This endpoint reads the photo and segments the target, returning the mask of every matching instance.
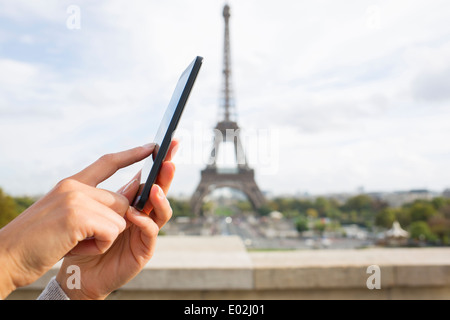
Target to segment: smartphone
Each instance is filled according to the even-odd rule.
[[[176,86],[171,99],[165,112],[162,120],[153,141],[156,145],[152,154],[146,159],[141,172],[141,183],[139,189],[133,202],[133,206],[138,210],[142,211],[149,197],[150,191],[152,186],[155,182],[160,170],[160,168],[165,158],[171,143],[173,134],[177,126],[201,66],[203,61],[203,57],[197,56],[190,64],[181,75]]]

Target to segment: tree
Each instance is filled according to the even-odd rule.
[[[371,197],[366,195],[358,195],[348,199],[344,205],[344,209],[345,208],[349,211],[356,210],[359,214],[363,211],[371,210],[373,201]]]
[[[431,231],[427,223],[423,221],[416,221],[412,223],[411,224],[409,228],[410,236],[412,239],[419,240],[423,240],[432,241],[436,239],[436,238]]]
[[[269,215],[269,213],[273,211],[269,206],[265,205],[264,205],[257,210],[258,212],[261,216],[265,216]]]
[[[443,244],[448,244],[450,239],[450,219],[446,218],[443,214],[439,213],[431,217],[428,221],[428,225],[429,227],[431,232],[437,236],[441,240]]]
[[[347,200],[341,208],[342,211],[346,213],[343,217],[346,217],[347,222],[356,223],[368,226],[372,225],[376,213],[384,207],[384,206],[381,202],[373,200],[370,196],[362,194],[352,197]]]
[[[400,208],[395,209],[396,219],[400,224],[400,225],[406,227],[410,225],[411,223],[411,215],[410,210],[404,207]]]
[[[0,228],[1,228],[7,224],[16,217],[19,213],[15,202],[13,198],[4,193],[2,189],[0,187]]]
[[[431,203],[436,210],[439,210],[446,206],[449,206],[450,204],[450,199],[442,197],[436,197],[431,200]]]
[[[14,201],[16,202],[17,209],[19,213],[21,213],[33,204],[36,200],[36,199],[31,197],[25,196],[21,197],[14,197]]]
[[[201,211],[203,215],[211,213],[214,207],[214,206],[213,202],[209,201],[208,202],[204,202],[202,205],[202,207]]]
[[[412,222],[417,221],[426,221],[432,217],[437,212],[431,203],[422,201],[415,201],[409,208],[410,213]]]
[[[287,218],[296,218],[300,216],[300,212],[296,209],[292,209],[288,210],[284,212],[283,211],[283,215]]]
[[[318,217],[319,214],[317,210],[313,208],[308,208],[306,211],[306,215],[310,218],[314,219]]]
[[[336,207],[332,206],[328,211],[326,214],[327,217],[331,219],[340,220],[342,219],[342,212]]]
[[[448,204],[444,206],[439,209],[439,211],[445,218],[450,219],[450,204]]]
[[[320,219],[316,221],[313,228],[317,232],[322,236],[326,228],[326,222],[321,219]]]
[[[307,218],[303,216],[300,216],[295,219],[295,226],[297,231],[301,233],[301,232],[306,231],[309,229],[308,224],[308,220]]]
[[[317,197],[314,203],[314,206],[318,213],[319,217],[325,217],[330,208],[331,207],[329,202],[326,198],[322,197]]]
[[[247,200],[244,201],[240,200],[242,201],[238,201],[236,205],[238,209],[242,212],[248,212],[253,210],[251,203]]]
[[[386,228],[390,228],[395,220],[396,220],[396,210],[392,208],[387,208],[377,213],[375,217],[375,224],[382,227]]]

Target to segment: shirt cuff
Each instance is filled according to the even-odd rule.
[[[56,280],[56,277],[52,277],[46,287],[36,300],[70,300]]]

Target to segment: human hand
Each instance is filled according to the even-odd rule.
[[[149,200],[144,207],[143,213],[130,206],[126,213],[127,227],[117,238],[111,247],[104,254],[94,255],[86,254],[83,247],[72,251],[65,257],[56,279],[66,294],[71,299],[104,299],[113,291],[122,286],[138,274],[151,258],[155,250],[156,240],[159,230],[165,225],[172,215],[172,210],[166,196],[174,175],[175,165],[170,161],[178,146],[178,142],[173,141],[162,167],[155,184],[151,189]],[[140,171],[127,185],[119,189],[118,193],[124,195],[131,204],[139,187]],[[71,274],[67,272],[69,266],[74,265],[79,268],[81,289],[69,288],[67,282]],[[90,239],[79,245],[89,245]]]
[[[129,205],[133,184],[126,190],[122,190],[122,194],[96,188],[97,184],[107,179],[119,169],[139,161],[150,155],[153,150],[154,145],[135,148],[122,152],[103,156],[90,166],[79,173],[60,182],[46,195],[34,204],[0,231],[0,264],[2,268],[0,275],[0,298],[4,298],[16,288],[27,285],[35,281],[47,271],[57,262],[68,253],[83,255],[97,255],[106,253],[117,238],[127,227],[127,219],[134,225],[143,227],[149,225],[142,223],[142,215],[131,215],[132,210]],[[173,176],[174,166],[169,161],[164,167],[165,177],[169,174],[169,179],[165,180],[167,189]],[[152,190],[152,200],[156,192]],[[168,208],[163,206],[165,213]],[[154,211],[159,213],[159,208]]]

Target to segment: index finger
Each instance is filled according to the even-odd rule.
[[[94,187],[114,174],[118,170],[140,161],[149,156],[153,152],[155,145],[153,144],[150,144],[116,153],[107,154],[101,157],[91,165],[71,177],[72,178],[78,181]]]

